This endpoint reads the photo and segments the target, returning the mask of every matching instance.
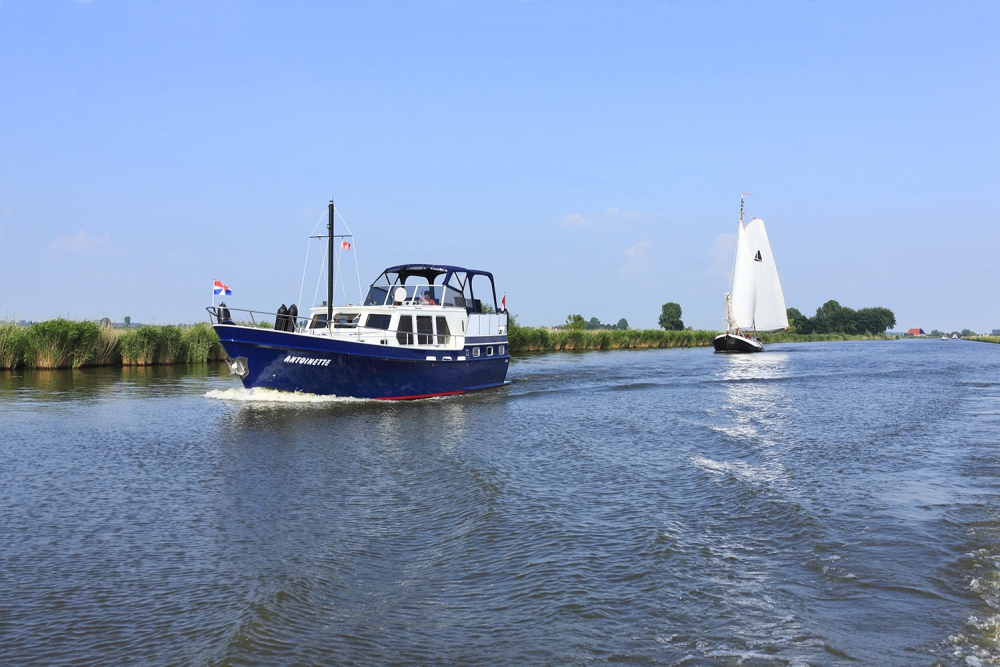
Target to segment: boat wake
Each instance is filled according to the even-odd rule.
[[[230,401],[265,403],[316,404],[334,403],[365,402],[369,400],[349,397],[341,397],[330,395],[321,395],[299,392],[291,392],[259,387],[250,388],[240,387],[235,387],[223,390],[215,389],[203,394],[206,398]]]

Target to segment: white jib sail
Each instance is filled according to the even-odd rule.
[[[755,274],[753,257],[750,252],[747,234],[742,224],[738,222],[738,231],[730,300],[730,309],[731,325],[736,328],[743,329],[752,329],[754,324],[754,316],[756,305]]]
[[[776,267],[762,219],[754,218],[746,225],[746,236],[754,277],[753,281],[755,289],[755,306],[753,318],[756,331],[770,331],[789,328],[785,303]]]

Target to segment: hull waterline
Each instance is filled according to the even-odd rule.
[[[713,339],[713,346],[716,352],[735,353],[748,353],[761,352],[764,350],[763,346],[758,340],[746,338],[746,337],[729,333],[725,333],[718,336]]]

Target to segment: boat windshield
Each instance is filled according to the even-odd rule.
[[[483,272],[473,272],[455,267],[432,267],[420,265],[411,265],[385,270],[370,287],[364,303],[368,305],[405,305],[418,304],[465,308],[475,312],[495,310],[495,295],[491,275]]]

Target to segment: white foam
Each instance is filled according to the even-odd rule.
[[[332,395],[318,395],[310,393],[282,391],[268,388],[254,387],[256,388],[235,387],[223,390],[216,389],[209,391],[203,395],[207,398],[230,401],[271,403],[314,404],[357,402],[369,400],[349,397],[340,397]]]
[[[715,475],[731,475],[749,484],[765,486],[784,486],[785,476],[783,467],[779,464],[772,464],[766,467],[762,466],[752,466],[742,461],[730,462],[721,462],[699,456],[690,456],[689,460],[706,471]]]

